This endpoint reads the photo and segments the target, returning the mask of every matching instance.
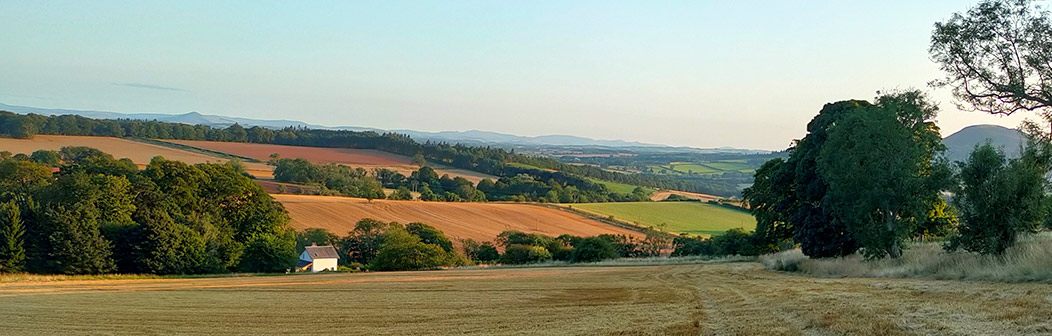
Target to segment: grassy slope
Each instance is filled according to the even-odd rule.
[[[613,192],[625,194],[629,194],[633,192],[638,186],[621,183],[601,180],[593,178],[586,178],[589,180],[596,183],[600,183],[606,185],[607,189]],[[644,187],[644,190],[647,190],[647,195],[655,191],[651,188]]]
[[[669,168],[682,173],[688,173],[692,172],[698,174],[709,174],[722,172],[719,169],[698,164],[670,164]]]
[[[1047,333],[1050,327],[1052,287],[1044,284],[1004,284],[977,282],[885,279],[817,279],[765,271],[756,262],[700,265],[536,268],[306,275],[198,279],[75,281],[6,284],[0,287],[0,327],[4,335],[155,334],[316,334],[392,335],[451,334],[547,335],[552,334],[606,335],[1018,335]]]
[[[755,229],[755,219],[746,212],[735,210],[720,206],[696,202],[633,202],[629,203],[606,203],[572,204],[573,208],[608,216],[612,215],[616,219],[659,228],[664,224],[664,230],[672,232],[705,235],[719,234],[729,229],[743,227],[746,231]]]

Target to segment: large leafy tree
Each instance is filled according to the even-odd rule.
[[[965,162],[958,163],[959,188],[955,194],[955,202],[961,213],[961,222],[956,235],[952,237],[947,247],[953,249],[961,248],[965,250],[985,254],[999,254],[1015,243],[1018,234],[1035,231],[1039,227],[1047,213],[1045,192],[1047,182],[1044,178],[1044,173],[1047,169],[1042,162],[1046,162],[1032,146],[1025,150],[1022,158],[1006,161],[1004,154],[989,144],[977,146]]]
[[[1047,119],[1052,120],[1052,36],[1052,25],[1048,12],[1037,8],[1030,0],[986,0],[964,13],[957,13],[944,22],[936,23],[931,39],[930,54],[933,60],[939,64],[946,77],[933,83],[938,86],[950,87],[962,108],[996,114],[1009,115],[1019,111],[1037,111]]]
[[[799,244],[805,255],[818,258],[843,256],[856,252],[858,244],[848,229],[847,225],[835,216],[828,207],[822,205],[829,183],[818,172],[818,158],[829,137],[829,129],[847,116],[871,105],[868,101],[850,100],[826,104],[822,109],[807,125],[808,134],[789,149],[790,157],[784,162],[772,161],[764,165],[756,174],[757,184],[745,191],[744,195],[758,219],[757,231],[768,243],[790,237]]]
[[[875,105],[862,108],[859,112],[848,115],[830,129],[828,141],[822,149],[818,161],[818,171],[829,186],[824,199],[824,207],[834,212],[834,216],[846,223],[863,248],[866,257],[877,258],[889,255],[894,258],[901,257],[901,242],[910,235],[918,222],[927,220],[929,209],[939,198],[939,191],[947,186],[951,175],[947,166],[935,161],[937,154],[945,149],[933,120],[938,108],[927,101],[918,90],[880,96]]]

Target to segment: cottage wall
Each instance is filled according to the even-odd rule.
[[[333,271],[337,270],[338,264],[338,259],[334,258],[320,258],[313,261],[313,265],[311,271],[314,272],[320,272],[325,270],[329,270]]]

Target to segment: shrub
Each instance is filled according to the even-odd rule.
[[[715,251],[710,240],[695,237],[681,236],[682,237],[677,237],[672,241],[675,248],[671,255],[674,257],[685,256],[714,255]]]
[[[501,256],[495,246],[488,242],[483,242],[479,247],[475,260],[483,262],[494,262],[500,260]]]
[[[612,244],[605,239],[597,237],[581,238],[574,247],[571,254],[570,259],[575,262],[595,262],[608,259],[613,259],[618,257],[618,252]]]
[[[399,244],[392,244],[384,246],[370,265],[370,269],[381,271],[412,270],[430,269],[442,266],[446,263],[447,254],[441,248],[435,245],[416,242],[417,243]]]
[[[496,248],[489,242],[479,243],[471,239],[466,239],[461,242],[464,249],[465,256],[469,259],[473,261],[485,263],[497,261],[500,257],[500,255]]]
[[[538,246],[533,246],[516,244],[512,244],[507,247],[500,260],[504,264],[523,264],[547,261],[552,259],[552,255],[546,248]]]

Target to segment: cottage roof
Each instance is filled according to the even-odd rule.
[[[305,250],[312,260],[315,259],[321,259],[338,258],[338,255],[334,247],[330,245],[331,246],[309,246],[305,247]]]

